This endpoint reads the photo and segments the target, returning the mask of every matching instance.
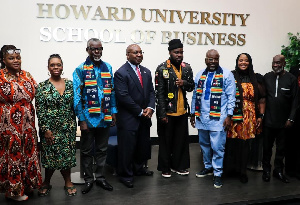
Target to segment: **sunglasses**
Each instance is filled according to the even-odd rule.
[[[6,51],[8,54],[15,54],[13,53],[20,54],[21,53],[21,49],[10,49]]]

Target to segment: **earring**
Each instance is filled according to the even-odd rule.
[[[48,72],[48,76],[51,76],[49,70]]]
[[[65,75],[64,74],[63,70],[61,75]]]

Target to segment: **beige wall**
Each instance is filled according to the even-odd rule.
[[[279,53],[283,44],[288,45],[287,32],[296,33],[300,27],[300,14],[298,10],[300,2],[293,0],[254,0],[250,1],[234,0],[222,0],[206,1],[202,0],[168,1],[155,0],[149,1],[126,0],[128,1],[64,0],[57,1],[51,0],[44,1],[38,0],[28,0],[26,1],[1,1],[0,14],[1,24],[0,45],[7,44],[13,44],[22,49],[22,68],[32,73],[36,80],[40,82],[48,78],[47,71],[47,60],[50,54],[58,53],[63,57],[65,77],[72,78],[72,72],[87,56],[85,51],[86,41],[83,36],[81,41],[68,41],[68,39],[77,39],[77,36],[68,37],[68,29],[73,28],[82,29],[83,33],[89,29],[94,29],[99,32],[106,29],[113,31],[120,30],[120,38],[113,36],[110,42],[104,43],[103,60],[109,62],[115,70],[126,61],[125,50],[128,45],[133,43],[131,32],[137,30],[142,31],[147,37],[147,30],[151,34],[156,33],[153,39],[149,38],[147,42],[143,41],[140,45],[145,53],[143,64],[154,72],[157,65],[168,58],[167,44],[162,43],[162,31],[168,31],[173,32],[171,39],[175,37],[173,31],[189,32],[226,33],[225,42],[230,33],[239,34],[245,34],[245,45],[241,46],[235,45],[231,46],[227,45],[198,45],[198,37],[195,45],[189,45],[194,42],[190,39],[184,42],[184,61],[190,63],[195,73],[205,66],[204,61],[206,50],[213,48],[218,50],[221,56],[220,65],[229,69],[234,69],[236,55],[242,52],[248,52],[253,58],[254,70],[263,74],[270,70],[272,57]],[[225,19],[221,18],[222,24],[218,25],[201,24],[201,14],[196,12],[207,12],[211,14],[218,12],[223,16],[227,13],[250,15],[244,22],[245,26],[241,26],[242,22],[240,17],[236,15],[236,25],[232,25],[232,15],[227,16],[226,25],[222,25]],[[123,19],[122,8],[127,8],[127,19],[130,9],[135,12],[135,17],[129,21],[116,21],[112,15],[113,20],[100,20],[99,16],[94,20],[92,20],[98,6],[102,8],[103,18],[108,18],[109,14],[107,7],[116,7],[119,11],[117,18]],[[150,17],[149,9],[167,10],[167,17],[165,23],[158,17],[158,22],[154,22],[155,18],[150,22],[144,22],[141,17],[141,8],[146,9],[146,18]],[[57,39],[52,36],[48,42],[41,41],[48,38],[40,33],[41,27],[50,27],[52,31],[59,27],[65,29],[66,34],[59,28]],[[183,16],[185,11],[194,11],[194,17],[191,21],[189,13],[181,24],[176,12],[174,14],[174,23],[170,23],[170,10],[180,10]],[[82,15],[76,20],[71,5],[76,5],[78,9],[81,5],[87,9],[90,5],[90,12],[85,21]],[[49,12],[43,12],[40,16],[38,4],[52,4],[52,18],[46,18]],[[156,136],[156,120],[154,120],[150,136]],[[64,19],[66,8],[71,10],[69,16]],[[109,37],[107,31],[103,38],[109,42]],[[190,128],[190,134],[197,134],[196,130]],[[63,4],[59,10],[55,11],[59,4]],[[209,18],[210,21],[217,23],[216,19]],[[62,42],[56,41],[65,38]],[[41,7],[46,10],[48,6]]]

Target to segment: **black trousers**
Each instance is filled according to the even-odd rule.
[[[80,140],[81,148],[80,147],[82,158],[81,156],[81,161],[84,173],[84,178],[85,182],[93,182],[94,180],[93,169],[93,159],[95,160],[96,164],[95,176],[97,180],[103,180],[104,178],[103,174],[106,161],[107,154],[107,150],[109,134],[109,127],[105,128],[89,128],[89,131],[82,131]]]
[[[251,141],[254,139],[246,139],[248,140],[239,139],[227,138],[226,141],[225,151],[224,162],[224,174],[230,175],[235,174],[246,174],[247,172],[247,167],[250,151],[250,147]]]
[[[263,166],[263,170],[266,171],[270,172],[271,170],[271,166],[270,162],[272,155],[272,150],[274,142],[276,142],[276,152],[274,162],[274,171],[277,172],[283,172],[284,166],[283,159],[284,161],[285,153],[285,145],[286,131],[288,131],[284,128],[276,128],[264,127],[263,150],[263,161],[262,159]]]
[[[288,133],[286,139],[286,147],[285,166],[285,172],[291,176],[295,176],[300,177],[300,147],[299,149],[300,143],[300,135],[299,131],[300,123],[300,114],[298,111],[297,116],[295,122],[292,128],[288,130]]]
[[[168,116],[168,123],[166,124],[158,121],[158,126],[159,148],[158,161],[158,165],[157,170],[165,172],[170,171],[171,168],[177,170],[181,170],[190,168],[189,144],[188,127],[188,118],[187,114],[179,116]]]
[[[117,172],[120,178],[131,181],[133,180],[133,175],[138,172],[142,172],[145,164],[148,159],[151,159],[151,147],[150,130],[149,123],[143,123],[142,119],[137,131],[128,130],[124,128],[118,128],[118,132],[117,136],[118,142],[118,163]]]

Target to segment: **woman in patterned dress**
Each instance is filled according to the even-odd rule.
[[[35,111],[32,102],[34,98],[37,84],[29,73],[21,69],[21,50],[12,45],[6,45],[1,48],[0,59],[1,63],[0,78],[0,192],[4,192],[7,198],[19,201],[27,200],[29,194],[34,193],[31,190],[39,187],[42,181],[37,148],[37,136],[35,126]]]
[[[60,171],[65,181],[64,189],[67,196],[76,196],[77,191],[74,185],[72,184],[70,175],[71,168],[76,166],[76,120],[73,105],[73,86],[72,81],[62,78],[61,77],[63,70],[63,63],[61,57],[57,54],[52,54],[48,60],[48,69],[51,77],[38,85],[36,96],[36,105],[41,143],[42,144],[41,157],[42,165],[45,169],[45,177],[42,186],[38,191],[39,196],[44,196],[48,195],[52,187],[50,183],[51,178],[56,169]]]
[[[263,83],[263,79],[262,75],[254,73],[251,56],[245,52],[237,56],[235,69],[233,72],[236,82],[237,91],[236,98],[236,104],[232,121],[231,126],[227,134],[227,139],[225,151],[224,168],[225,173],[229,174],[231,173],[238,174],[242,183],[248,183],[247,169],[247,165],[250,152],[251,140],[255,138],[255,135],[261,132],[263,116],[265,111],[265,89]]]

